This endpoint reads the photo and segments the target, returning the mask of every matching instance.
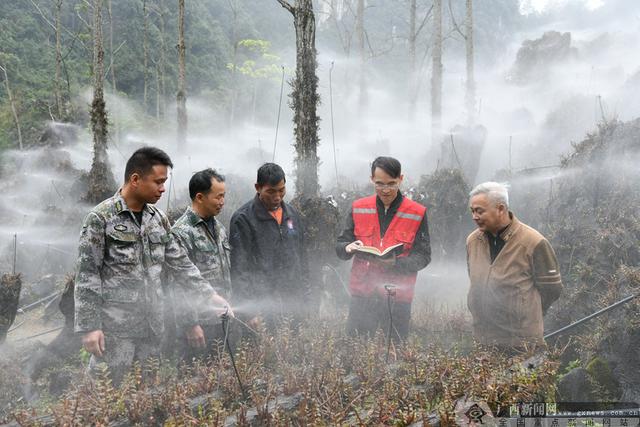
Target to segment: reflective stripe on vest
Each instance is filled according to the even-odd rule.
[[[422,221],[422,217],[421,216],[409,213],[401,212],[397,212],[395,215],[399,217],[421,222]]]
[[[356,240],[361,240],[366,246],[375,246],[381,250],[400,243],[404,245],[402,254],[398,257],[406,257],[410,252],[421,223],[426,213],[425,207],[409,199],[404,198],[386,231],[384,236],[380,237],[380,227],[376,202],[376,195],[354,201],[352,209],[352,216],[354,223],[354,233]],[[371,259],[358,254],[354,257],[349,288],[352,295],[362,296],[385,295],[384,285],[390,284],[396,286],[396,300],[400,302],[410,302],[413,297],[417,273],[401,273],[371,261]]]
[[[377,209],[363,208],[354,208],[353,211],[354,214],[377,214]]]

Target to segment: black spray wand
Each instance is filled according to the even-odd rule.
[[[227,348],[235,375],[237,380],[243,397],[246,401],[248,397],[240,377],[235,361],[234,353],[231,347],[229,340],[229,319],[230,317],[228,313],[230,307],[226,307],[225,313],[221,315],[222,325],[224,332],[224,341],[223,345]]]
[[[387,345],[386,360],[387,364],[389,360],[390,351],[391,347],[391,337],[393,329],[393,321],[392,304],[392,300],[395,296],[396,292],[395,291],[395,287],[392,285],[385,285],[384,287],[387,294],[387,303],[389,318],[389,324],[387,338]]]

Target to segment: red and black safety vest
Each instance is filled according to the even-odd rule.
[[[389,247],[400,243],[404,244],[403,251],[398,257],[406,257],[413,246],[416,235],[426,213],[426,207],[405,197],[400,205],[383,237],[381,237],[379,220],[376,203],[376,196],[371,196],[354,201],[352,207],[355,240],[361,240],[365,246],[375,246],[382,251]],[[393,285],[395,289],[395,299],[400,302],[411,302],[413,298],[417,272],[405,273],[396,272],[391,268],[372,262],[356,254],[353,261],[349,288],[352,296],[363,296],[386,295],[385,285]]]

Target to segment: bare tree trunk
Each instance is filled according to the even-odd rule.
[[[417,9],[416,0],[410,0],[409,9],[409,31],[408,42],[409,64],[409,82],[408,86],[409,104],[409,116],[410,120],[414,120],[417,101],[417,82],[416,59],[416,45],[417,41],[416,18]]]
[[[56,105],[57,119],[62,121],[63,115],[63,103],[61,89],[62,58],[61,39],[61,11],[63,0],[56,0],[55,21],[56,52],[56,65],[55,70],[54,93]]]
[[[142,8],[143,14],[143,78],[144,82],[143,93],[143,111],[146,115],[148,106],[148,81],[149,77],[148,68],[148,19],[147,0],[143,0]]]
[[[258,80],[254,78],[253,85],[252,101],[251,118],[251,125],[255,127],[256,119],[257,100],[258,90]]]
[[[108,163],[107,145],[108,123],[104,98],[104,53],[102,35],[102,0],[93,0],[93,37],[94,41],[93,64],[93,78],[94,92],[90,115],[93,134],[93,161],[88,180],[88,192],[85,198],[88,202],[97,203],[114,193],[115,181]]]
[[[364,0],[357,0],[356,21],[356,33],[360,57],[359,82],[359,105],[361,110],[365,108],[368,101],[365,71],[366,73],[366,53],[365,40],[364,17],[364,13],[365,9]]]
[[[156,68],[155,66],[156,72],[156,118],[159,122],[161,115],[161,86],[160,67],[159,63],[156,63]]]
[[[114,56],[115,55],[113,42],[114,28],[113,23],[112,4],[112,0],[107,0],[108,12],[110,28],[109,39],[110,61],[109,68],[111,76],[112,90],[114,98],[117,96],[117,89]],[[115,139],[117,145],[119,145],[120,141],[119,123],[118,118],[116,113],[113,116],[114,121]]]
[[[431,132],[432,143],[439,144],[441,139],[442,131],[442,74],[443,70],[442,61],[442,0],[434,0],[434,36],[432,58],[431,100],[431,113],[432,117]]]
[[[164,118],[166,110],[166,90],[165,73],[166,59],[165,55],[166,51],[166,32],[165,11],[164,0],[159,0],[160,19],[159,22],[160,47],[159,66],[160,98],[160,113],[158,119]]]
[[[159,12],[159,25],[160,51],[157,69],[159,86],[159,90],[157,100],[157,120],[160,120],[164,118],[166,110],[166,98],[165,71],[166,58],[165,57],[166,48],[165,39],[165,13],[164,0],[159,0],[158,6]]]
[[[466,0],[466,29],[465,33],[466,45],[466,95],[467,123],[469,127],[473,126],[475,119],[475,103],[476,93],[474,74],[474,49],[473,26],[473,9],[472,0]]]
[[[296,190],[297,196],[315,197],[319,194],[318,171],[319,160],[317,155],[319,119],[317,115],[317,106],[319,102],[319,96],[317,91],[318,79],[316,74],[317,62],[317,52],[315,46],[315,40],[316,26],[312,0],[296,0],[294,7],[286,0],[276,0],[293,15],[296,38],[296,76],[292,84],[293,88],[291,95],[291,106],[294,110],[294,118],[296,142]]]
[[[233,66],[232,68],[231,91],[230,95],[229,118],[229,129],[232,129],[235,121],[235,113],[237,97],[237,57],[239,41],[237,39],[237,23],[238,11],[237,0],[229,0],[233,18],[231,32],[232,30],[231,39],[232,44],[233,42],[232,61]]]
[[[186,146],[187,128],[186,93],[186,70],[185,59],[186,49],[184,35],[185,0],[178,0],[179,8],[178,37],[178,58],[179,62],[178,85],[178,89],[176,97],[177,103],[177,143],[179,148],[183,148]]]
[[[342,10],[345,1],[352,1],[350,0],[331,0],[331,13],[330,18],[333,23],[345,54],[345,63],[349,63],[351,53],[352,33],[343,25],[341,28]],[[350,81],[351,69],[353,67],[347,66],[343,68],[344,81],[348,82]],[[347,85],[345,88],[346,96],[350,95],[352,89],[352,85]]]
[[[12,93],[6,68],[0,65],[0,69],[2,70],[4,75],[5,85],[11,108],[13,117],[16,125],[18,136],[19,149],[23,151],[23,143],[20,123],[16,105],[15,100]]]

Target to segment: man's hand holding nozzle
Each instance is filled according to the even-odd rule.
[[[93,330],[95,331],[88,332],[83,335],[82,340],[83,346],[86,351],[92,354],[97,357],[102,357],[103,353],[106,349],[105,345],[105,341],[104,334],[102,330]]]
[[[359,246],[363,246],[363,242],[359,240],[357,240],[349,244],[345,247],[345,250],[347,254],[351,254],[354,253]]]
[[[225,316],[231,317],[235,317],[234,313],[229,302],[220,295],[216,293],[212,298],[211,302],[214,308],[215,313],[219,317]]]

